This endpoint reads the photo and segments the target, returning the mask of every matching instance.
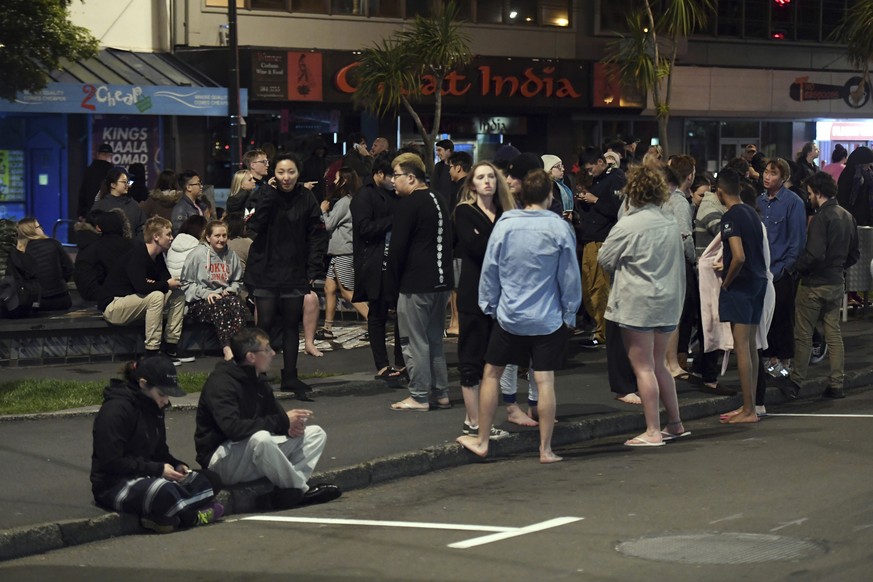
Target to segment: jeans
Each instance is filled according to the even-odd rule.
[[[813,331],[817,322],[822,319],[825,340],[828,346],[828,356],[830,367],[829,384],[832,389],[842,389],[844,380],[844,347],[840,327],[840,309],[844,292],[844,284],[809,287],[802,284],[798,287],[795,304],[794,346],[795,356],[790,376],[791,380],[799,384],[805,380],[811,352]]]

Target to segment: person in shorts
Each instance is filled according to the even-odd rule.
[[[488,452],[490,431],[498,400],[500,378],[507,364],[532,365],[539,392],[540,463],[553,463],[563,460],[550,449],[554,425],[556,401],[554,385],[554,371],[562,365],[570,328],[575,324],[576,313],[581,305],[581,279],[575,252],[575,237],[571,226],[558,215],[548,210],[552,200],[552,180],[543,169],[533,169],[525,175],[521,196],[524,208],[505,211],[497,222],[488,243],[479,285],[479,306],[484,314],[496,318],[485,356],[486,364],[480,386],[478,435],[461,436],[456,441],[478,456],[485,457]]]
[[[722,419],[723,424],[758,422],[755,406],[755,390],[757,374],[758,358],[752,356],[756,351],[756,332],[762,315],[767,284],[766,265],[763,246],[764,236],[761,226],[761,220],[754,208],[743,203],[741,197],[741,177],[735,170],[725,169],[718,176],[717,195],[727,210],[721,219],[720,226],[723,249],[722,281],[719,299],[719,317],[721,321],[730,323],[743,399],[743,407],[741,413]]]

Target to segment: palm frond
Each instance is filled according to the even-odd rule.
[[[413,58],[402,42],[392,37],[376,43],[364,50],[359,66],[354,71],[357,87],[353,97],[355,104],[380,116],[394,111],[401,105],[403,96],[413,97],[420,92],[420,75]]]

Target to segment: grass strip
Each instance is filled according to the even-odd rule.
[[[29,414],[59,411],[101,404],[103,400],[103,393],[108,384],[106,380],[83,381],[52,379],[29,379],[17,381],[0,383],[0,415]],[[181,387],[188,393],[199,393],[209,374],[205,372],[190,373],[180,372],[178,376]],[[301,375],[301,379],[330,377],[336,374],[319,371],[311,374]]]

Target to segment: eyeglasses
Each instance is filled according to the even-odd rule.
[[[395,180],[402,176],[411,175],[410,173],[396,173],[391,175],[392,179]]]
[[[252,161],[251,164],[263,164],[268,165],[269,163],[269,161],[265,159],[264,160],[260,160]]]
[[[274,349],[270,346],[267,347],[262,349],[255,350],[251,350],[251,353],[257,353],[262,352],[275,354],[276,353]]]

